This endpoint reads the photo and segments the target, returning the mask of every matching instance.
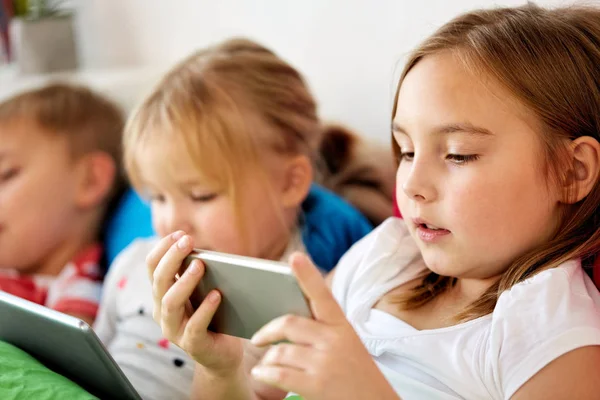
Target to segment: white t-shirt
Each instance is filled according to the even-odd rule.
[[[416,245],[402,220],[391,218],[354,246],[341,260],[336,270],[332,284],[333,293],[368,350],[388,380],[403,400],[422,399],[508,399],[527,381],[551,361],[572,350],[589,345],[600,345],[600,294],[576,260],[567,262],[556,268],[544,271],[516,285],[501,295],[492,314],[453,326],[439,329],[418,330],[390,314],[372,308],[387,291],[413,279],[426,268]]]
[[[164,338],[161,328],[152,318],[153,306],[152,290],[145,263],[146,257],[156,244],[156,239],[137,240],[125,249],[114,261],[105,280],[102,299],[94,329],[101,340],[107,347],[112,356],[140,395],[145,400],[189,400],[191,392],[195,363],[184,351]],[[306,251],[298,232],[292,238],[281,260],[286,261],[294,251]]]

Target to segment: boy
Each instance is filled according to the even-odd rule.
[[[102,259],[101,233],[105,216],[123,187],[123,176],[120,172],[120,153],[123,118],[120,111],[113,103],[85,88],[66,84],[52,84],[43,88],[26,92],[0,103],[0,289],[57,310],[80,318],[91,324],[95,318],[101,293]]]

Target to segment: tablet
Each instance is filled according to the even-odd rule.
[[[202,260],[206,268],[204,276],[190,299],[194,310],[198,307],[204,298],[211,290],[216,289],[222,294],[222,300],[209,327],[211,331],[249,339],[256,332],[266,324],[276,318],[287,314],[291,314],[311,318],[312,316],[309,305],[298,283],[289,266],[285,263],[208,251],[196,250],[186,258],[183,265],[183,270],[196,258]]]
[[[0,291],[0,339],[18,347],[30,354],[52,370],[68,378],[92,394],[102,399],[141,399],[133,387],[88,324],[79,319]]]

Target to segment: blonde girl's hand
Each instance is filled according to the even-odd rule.
[[[152,284],[154,306],[153,317],[160,326],[165,337],[188,353],[195,361],[203,366],[208,372],[221,376],[235,373],[242,363],[244,350],[242,339],[209,331],[208,327],[221,301],[221,295],[216,291],[210,292],[196,311],[192,310],[189,299],[204,275],[205,267],[199,260],[194,260],[180,278],[176,280],[176,275],[179,271],[184,260],[193,249],[193,239],[182,231],[178,231],[160,240],[146,259],[147,270]]]

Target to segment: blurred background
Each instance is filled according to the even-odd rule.
[[[85,82],[111,96],[127,109],[131,108],[167,68],[196,49],[233,36],[248,36],[270,47],[290,62],[304,74],[319,102],[321,116],[327,120],[344,123],[372,139],[386,143],[389,139],[389,122],[395,79],[401,70],[406,54],[426,36],[442,24],[459,13],[475,8],[523,4],[520,0],[489,1],[483,0],[305,0],[301,1],[269,0],[70,0],[53,3],[49,0],[40,2],[57,7],[46,18],[54,18],[62,12],[71,15],[76,62],[65,72],[56,71],[25,73],[18,67],[18,48],[26,43],[13,44],[12,61],[5,55],[0,71],[0,98],[56,76]],[[0,0],[4,5],[2,22],[10,36],[10,8],[28,1]],[[537,0],[538,5],[549,6],[570,4],[574,1]],[[599,4],[600,0],[591,0],[586,2]],[[70,56],[65,54],[60,60],[68,60]],[[12,42],[19,33],[13,32]]]

